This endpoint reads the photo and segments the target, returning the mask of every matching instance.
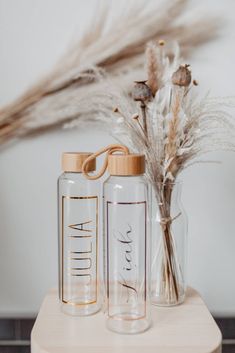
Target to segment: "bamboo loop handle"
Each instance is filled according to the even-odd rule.
[[[101,177],[105,172],[107,168],[108,164],[108,156],[116,152],[123,152],[123,154],[129,154],[129,150],[128,147],[125,146],[120,144],[111,144],[106,147],[101,149],[94,153],[85,160],[82,166],[82,172],[85,177],[90,180],[95,180]],[[103,165],[100,170],[96,175],[89,175],[87,169],[87,164],[91,161],[106,152],[107,152],[105,158]]]

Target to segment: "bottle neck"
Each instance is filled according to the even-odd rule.
[[[144,175],[145,174],[141,174],[133,175],[134,174],[128,175],[122,175],[114,174],[110,174],[110,177],[116,177],[120,178],[118,177],[123,178],[129,178],[133,177],[134,178],[139,177],[143,177]]]
[[[65,174],[82,174],[82,172],[80,171],[64,171]]]

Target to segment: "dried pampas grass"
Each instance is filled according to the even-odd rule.
[[[99,117],[112,133],[119,143],[125,144],[133,151],[145,154],[147,165],[147,175],[152,185],[157,202],[158,213],[157,217],[161,230],[161,243],[159,248],[163,253],[161,263],[160,278],[154,278],[160,289],[160,296],[166,305],[174,305],[180,303],[184,295],[184,282],[171,225],[182,217],[181,212],[172,215],[172,194],[178,177],[183,170],[196,163],[201,163],[201,155],[211,151],[220,150],[235,151],[235,120],[228,110],[235,107],[235,97],[219,98],[212,98],[208,96],[199,99],[197,95],[198,85],[192,78],[191,67],[187,64],[183,64],[179,54],[179,49],[176,44],[172,60],[166,53],[164,47],[152,43],[147,47],[146,56],[146,74],[147,81],[137,81],[131,95],[106,77],[106,91],[103,84],[103,91],[93,91],[88,104],[81,105],[86,111],[87,116],[97,108],[102,113]],[[70,128],[79,123],[79,118],[71,123]]]
[[[103,90],[107,74],[114,80],[121,83],[128,90],[132,75],[139,79],[142,73],[140,69],[143,65],[145,47],[148,42],[163,38],[170,43],[177,39],[181,46],[183,54],[187,55],[196,47],[212,38],[215,34],[219,22],[207,16],[196,18],[189,23],[179,21],[181,15],[186,13],[187,0],[167,0],[163,2],[155,1],[133,1],[131,5],[126,11],[110,21],[112,8],[107,6],[101,10],[99,14],[96,13],[91,25],[83,36],[66,54],[55,67],[53,71],[32,87],[14,102],[0,110],[0,143],[7,142],[13,138],[43,132],[59,126],[78,118],[82,120],[93,119],[94,114],[97,114],[98,108],[86,115],[86,110],[81,109],[82,103],[91,90]],[[150,72],[154,72],[156,77],[161,69],[155,61],[154,48],[150,43],[148,49],[148,55],[154,59],[149,62]],[[149,81],[154,93],[158,88],[159,82],[159,76],[156,81]],[[167,48],[169,53],[172,48]]]

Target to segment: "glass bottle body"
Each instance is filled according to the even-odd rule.
[[[68,314],[83,316],[90,315],[96,312],[100,309],[100,296],[98,276],[99,267],[98,240],[98,204],[99,202],[97,182],[92,182],[84,178],[81,173],[64,172],[58,179],[58,193],[59,247],[59,296],[62,306],[62,311]]]
[[[165,184],[160,183],[152,187],[156,195],[153,205],[153,213],[152,252],[151,279],[151,298],[152,304],[162,306],[173,306],[181,303],[185,300],[186,280],[187,241],[187,218],[181,203],[181,182],[174,183],[170,182]]]
[[[106,307],[106,319],[107,327],[111,330],[120,333],[137,333],[147,330],[150,325],[150,283],[149,272],[150,268],[149,227],[149,197],[148,184],[146,180],[143,176],[110,176],[104,184],[104,259],[104,278],[106,298],[105,309]]]

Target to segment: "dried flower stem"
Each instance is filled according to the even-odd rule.
[[[145,134],[147,137],[148,131],[147,123],[146,110],[146,104],[143,102],[141,102],[141,106],[140,104],[142,114],[143,128]]]
[[[161,218],[161,222],[162,234],[164,245],[164,263],[162,263],[164,280],[163,283],[166,283],[166,288],[162,288],[168,298],[169,303],[177,302],[179,298],[179,284],[177,280],[177,274],[175,271],[177,260],[176,255],[172,246],[173,239],[171,232],[171,224],[172,222],[170,206],[171,205],[172,185],[168,182],[165,184],[163,184],[163,187],[161,203],[159,207]]]

